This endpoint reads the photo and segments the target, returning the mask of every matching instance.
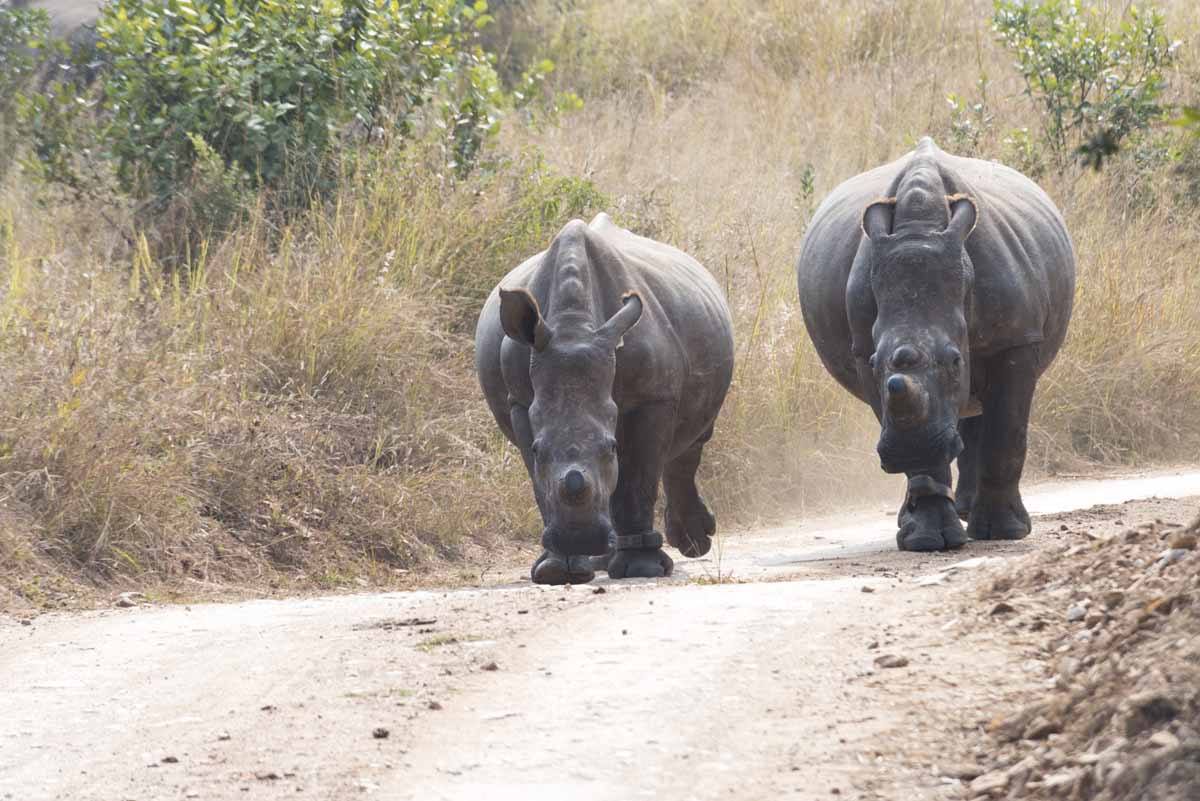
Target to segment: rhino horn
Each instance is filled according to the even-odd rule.
[[[900,374],[894,374],[886,381],[887,399],[887,409],[893,417],[904,420],[919,419],[925,416],[927,398],[921,388],[910,377]]]

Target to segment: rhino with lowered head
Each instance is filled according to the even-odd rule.
[[[485,302],[476,330],[476,369],[486,400],[501,430],[521,451],[544,524],[542,553],[531,569],[532,581],[545,584],[582,583],[592,580],[597,562],[614,578],[668,576],[674,566],[653,523],[660,478],[666,491],[666,540],[688,557],[708,552],[716,522],[696,489],[695,474],[731,380],[733,364],[732,322],[723,294],[711,275],[693,259],[672,247],[632,234],[601,214],[588,225],[578,220],[568,223],[545,250],[510,272]]]
[[[962,546],[968,536],[977,539],[1016,539],[1028,535],[1031,525],[1018,488],[1025,460],[1028,419],[1036,382],[1064,342],[1072,309],[1075,275],[1073,247],[1058,209],[1039,187],[1016,171],[996,163],[949,155],[925,137],[911,154],[843,182],[820,205],[811,222],[798,263],[799,292],[805,324],[825,367],[843,387],[871,406],[882,426],[877,448],[883,470],[908,475],[908,490],[899,515],[898,545],[904,550],[940,550]],[[951,490],[950,463],[958,458],[957,494]],[[969,521],[965,534],[959,518]]]

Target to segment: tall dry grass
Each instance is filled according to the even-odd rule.
[[[56,220],[29,195],[11,189],[0,212],[4,289],[0,304],[0,366],[8,390],[0,395],[0,580],[16,595],[42,603],[68,597],[79,579],[201,591],[216,585],[328,587],[364,580],[387,583],[412,567],[471,560],[484,565],[487,549],[513,549],[514,539],[534,528],[534,513],[518,455],[503,447],[474,385],[470,333],[475,311],[496,280],[571,218],[598,212],[601,199],[580,182],[549,175],[535,160],[517,158],[466,184],[444,182],[418,154],[397,153],[350,177],[337,201],[280,230],[255,212],[241,230],[197,259],[188,271],[169,273],[153,261],[144,239],[131,249],[88,208],[58,207]]]
[[[504,4],[491,43],[512,70],[548,53],[558,64],[550,91],[576,91],[586,99],[582,112],[508,124],[490,156],[497,163],[462,183],[446,177],[421,151],[377,153],[346,178],[337,199],[283,228],[256,211],[229,237],[204,249],[188,271],[165,272],[145,245],[111,230],[113,210],[55,203],[17,175],[0,198],[0,495],[0,583],[23,602],[53,604],[75,593],[80,579],[196,592],[212,586],[303,587],[395,582],[399,572],[465,561],[484,566],[500,552],[536,547],[536,514],[519,460],[494,429],[470,371],[471,328],[482,298],[505,271],[544,246],[566,219],[608,209],[623,224],[692,252],[722,281],[736,315],[738,359],[735,383],[702,470],[703,486],[725,526],[900,492],[876,467],[871,413],[832,383],[816,358],[798,316],[793,265],[807,221],[823,195],[844,178],[900,154],[926,133],[948,150],[1035,165],[1015,130],[1037,127],[1018,80],[987,29],[992,4],[978,0],[653,2],[529,0]],[[1195,182],[1200,162],[1193,151],[1191,177],[1131,154],[1103,173],[1046,173],[1041,181],[1063,209],[1079,253],[1079,290],[1071,338],[1037,395],[1030,468],[1048,472],[1084,462],[1136,463],[1190,458],[1200,441],[1200,321]],[[1171,33],[1189,40],[1173,84],[1182,93],[1195,73],[1200,12],[1180,0],[1168,5]],[[991,124],[969,129],[955,125],[947,94],[985,100]]]

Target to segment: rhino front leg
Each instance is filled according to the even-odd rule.
[[[622,414],[617,429],[619,471],[616,489],[611,499],[610,510],[616,534],[615,549],[608,565],[610,579],[669,576],[673,569],[673,560],[662,550],[663,536],[654,530],[654,511],[665,460],[674,428],[674,406],[664,403],[644,406]]]
[[[712,537],[716,530],[716,520],[697,490],[695,476],[700,463],[704,445],[711,437],[713,432],[711,426],[693,445],[666,465],[662,478],[667,500],[665,516],[668,542],[686,556],[694,558],[705,555],[710,549]]]
[[[965,447],[957,460],[958,478],[955,502],[955,509],[961,520],[968,521],[978,491],[979,455],[981,447],[982,414],[960,420],[959,433]]]
[[[547,547],[532,565],[530,575],[533,583],[555,585],[588,583],[594,579],[595,573],[590,557],[561,554]],[[515,404],[510,408],[510,423],[513,434],[511,438],[520,450],[533,487],[536,502],[545,527],[546,519],[544,501],[534,476],[534,467],[532,447],[533,438],[526,407]]]
[[[965,544],[967,538],[954,507],[954,495],[950,486],[950,467],[948,463],[939,469],[922,473],[909,473],[905,497],[898,516],[897,544],[900,550],[925,552],[956,549]]]
[[[1031,532],[1031,520],[1020,496],[1019,485],[1026,455],[1028,422],[1038,371],[1038,346],[1029,345],[1008,350],[992,358],[988,366],[989,389],[984,398],[979,463],[978,493],[969,518],[968,535],[975,539],[1021,539]]]

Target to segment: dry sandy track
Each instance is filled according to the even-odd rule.
[[[934,799],[963,797],[957,766],[973,760],[974,730],[996,710],[1039,687],[1017,648],[961,625],[950,599],[990,570],[988,561],[932,584],[919,579],[977,556],[1007,558],[1044,544],[1073,510],[1138,498],[1200,496],[1200,473],[1041,486],[1027,493],[1037,531],[1021,544],[974,543],[955,555],[896,554],[890,521],[881,511],[729,536],[719,560],[684,561],[671,581],[600,582],[572,589],[535,587],[519,582],[480,589],[129,610],[0,622],[0,799],[106,801],[190,798],[589,799],[661,798]],[[1116,520],[1190,515],[1193,501],[1146,500],[1099,512]],[[908,660],[903,668],[876,667],[881,654]]]

